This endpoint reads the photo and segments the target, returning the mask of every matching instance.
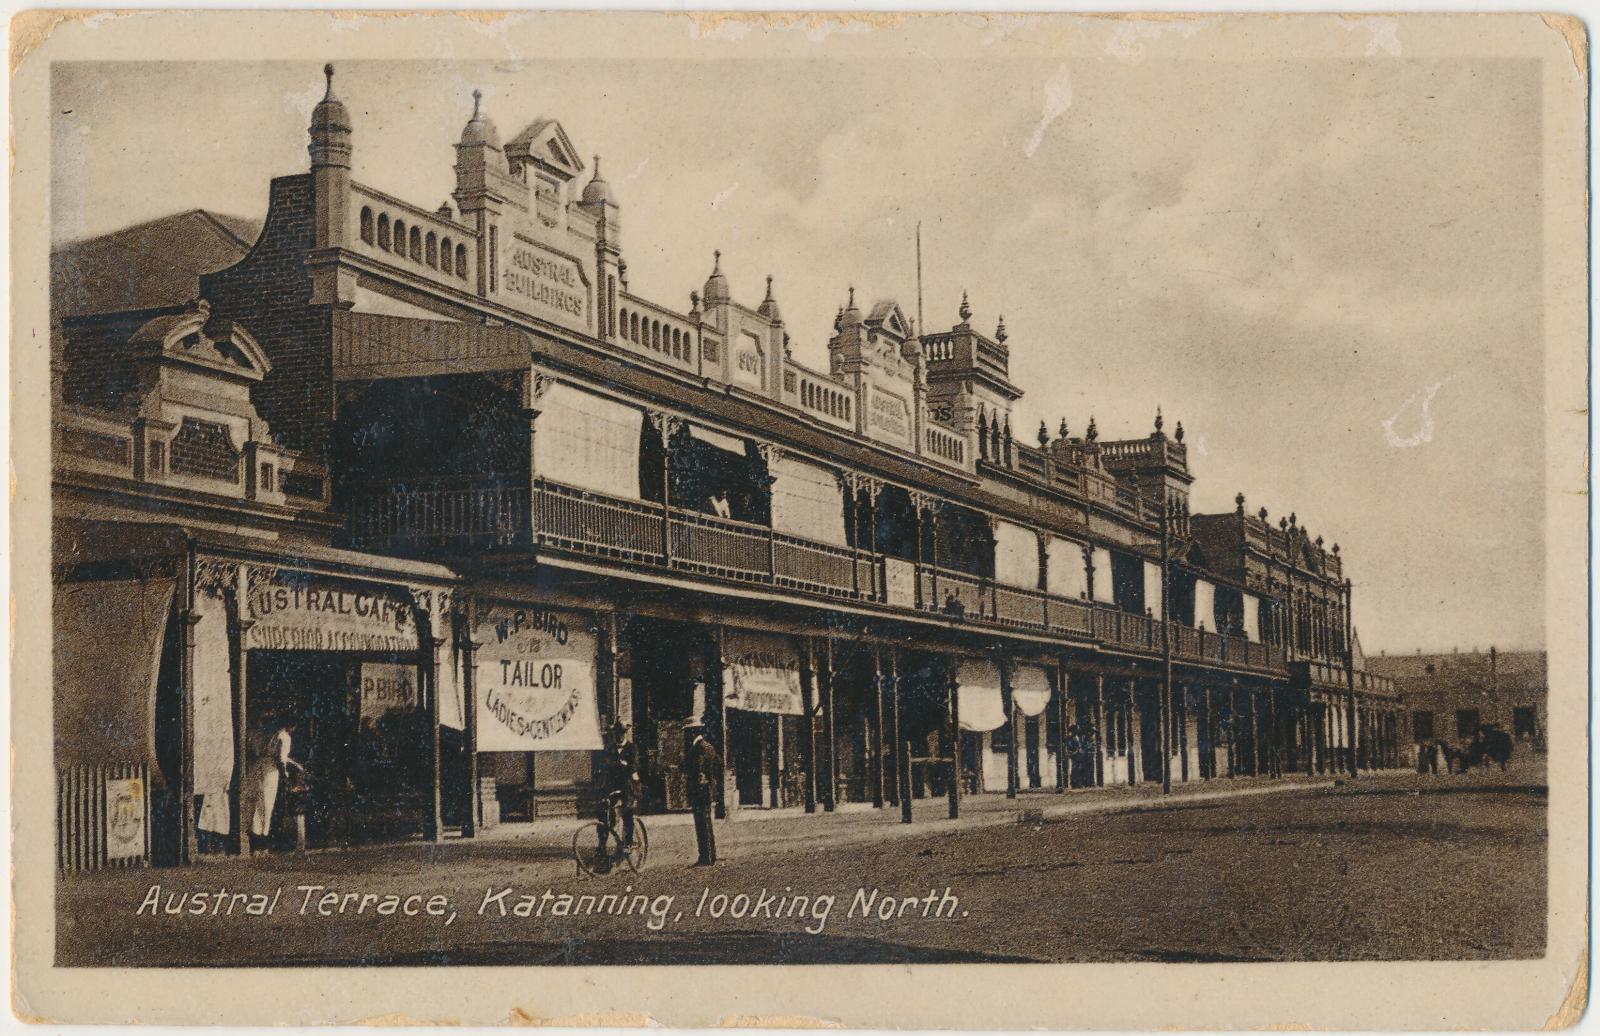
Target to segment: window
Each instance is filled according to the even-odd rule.
[[[1537,738],[1537,709],[1532,706],[1516,706],[1513,710],[1513,733],[1518,738],[1526,737]]]
[[[360,240],[371,245],[374,241],[374,229],[373,214],[370,207],[363,207],[360,211],[359,223],[360,229]]]
[[[1470,739],[1475,735],[1480,724],[1480,714],[1478,709],[1457,709],[1456,714],[1457,737],[1463,739]]]
[[[386,250],[391,249],[391,233],[390,220],[387,214],[379,214],[377,222],[377,245]]]
[[[468,276],[467,269],[467,254],[465,245],[459,243],[456,247],[455,258],[456,275],[460,278],[464,279]]]
[[[1412,715],[1413,740],[1417,742],[1430,741],[1434,739],[1434,714],[1430,711],[1415,711]]]
[[[274,466],[268,463],[261,463],[259,466],[259,473],[258,486],[261,491],[268,492],[274,491]]]

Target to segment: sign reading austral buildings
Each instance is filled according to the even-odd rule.
[[[518,235],[510,235],[502,256],[502,271],[500,291],[509,305],[568,327],[583,328],[587,327],[589,285],[579,262]]]

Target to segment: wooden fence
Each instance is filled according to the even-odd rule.
[[[149,865],[151,814],[147,763],[71,767],[57,772],[57,832],[58,868],[63,874],[112,867],[136,867]]]

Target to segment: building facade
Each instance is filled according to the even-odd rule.
[[[733,299],[719,256],[685,309],[652,301],[629,284],[620,199],[554,120],[540,118],[507,142],[479,109],[459,134],[452,202],[429,209],[351,180],[352,118],[333,93],[312,115],[309,171],[272,179],[265,222],[249,250],[195,273],[195,298],[59,313],[55,466],[58,754],[148,761],[163,858],[248,848],[248,778],[261,732],[291,720],[311,777],[299,795],[310,842],[474,833],[487,824],[589,808],[604,731],[620,719],[635,730],[647,809],[683,808],[683,724],[704,719],[726,762],[722,809],[835,809],[852,802],[945,814],[966,794],[1340,770],[1353,739],[1364,767],[1399,766],[1405,721],[1388,680],[1354,665],[1343,558],[1290,519],[1189,513],[1191,473],[1181,424],[1127,442],[1015,428],[1007,330],[979,331],[964,296],[948,329],[922,330],[890,299],[862,306],[848,288],[828,338],[826,372],[795,361],[773,282],[753,308]],[[83,634],[115,623],[137,633],[89,651]],[[107,665],[124,675],[121,693],[87,678]],[[99,741],[78,734],[96,724],[122,733]]]
[[[1488,651],[1455,651],[1447,653],[1378,656],[1368,659],[1368,668],[1393,680],[1407,710],[1412,743],[1443,742],[1457,750],[1466,749],[1483,725],[1496,726],[1511,734],[1519,748],[1544,752],[1548,733],[1547,684],[1547,657],[1544,651],[1501,651],[1492,646]]]

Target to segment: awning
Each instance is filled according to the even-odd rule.
[[[772,466],[771,511],[773,528],[779,532],[841,547],[847,546],[843,494],[837,478],[829,469],[788,456],[779,456]]]
[[[640,499],[640,447],[643,411],[568,386],[557,384],[540,401],[540,415],[535,426],[534,472],[538,477],[626,499]]]
[[[156,694],[163,644],[177,581],[171,577],[142,580],[91,581],[56,584],[53,595],[55,764],[59,766],[148,762],[153,777],[160,772],[155,750]]]
[[[742,457],[746,456],[746,440],[741,438],[711,429],[697,423],[690,422],[689,427],[690,435],[695,439],[714,447]]]
[[[1260,622],[1260,601],[1256,596],[1245,593],[1242,597],[1244,608],[1244,631],[1248,641],[1257,642],[1261,641]]]
[[[1081,599],[1087,591],[1087,576],[1082,544],[1052,536],[1047,541],[1048,568],[1047,573],[1047,588],[1049,592],[1058,596],[1073,599]]]
[[[728,630],[723,639],[723,696],[726,707],[771,714],[802,715],[804,711],[799,655],[793,643],[787,638],[779,635]]]
[[[1094,547],[1092,553],[1094,576],[1094,600],[1098,602],[1114,604],[1116,600],[1112,564],[1112,556],[1108,548]]]
[[[1042,667],[1019,665],[1013,671],[1011,678],[1011,691],[1013,700],[1017,708],[1026,716],[1036,716],[1042,714],[1048,706],[1052,692],[1048,674]]]
[[[968,659],[960,663],[957,675],[957,696],[959,725],[962,729],[972,731],[991,731],[1005,725],[1008,717],[1004,706],[998,670],[991,661]]]
[[[1033,530],[1005,521],[995,521],[995,578],[998,583],[1035,590],[1039,584],[1039,557],[1038,538]]]

